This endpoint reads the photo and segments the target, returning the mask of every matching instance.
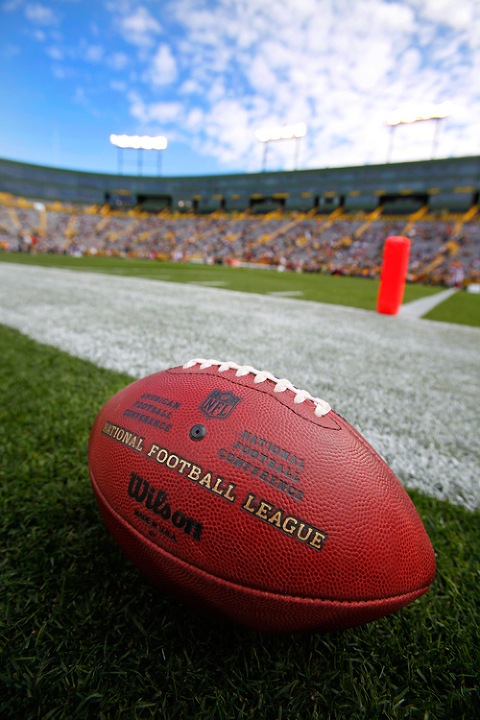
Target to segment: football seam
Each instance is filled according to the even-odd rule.
[[[186,570],[190,572],[194,571],[205,578],[225,585],[232,589],[238,588],[242,591],[267,597],[274,599],[300,601],[336,606],[354,606],[363,607],[368,606],[373,607],[386,601],[392,602],[410,598],[414,596],[418,597],[428,591],[430,584],[418,589],[405,593],[366,600],[336,600],[297,595],[292,595],[260,589],[237,583],[190,564],[186,561],[154,543],[147,537],[143,535],[114,509],[107,500],[94,477],[90,466],[89,471],[92,484],[96,489],[104,504],[123,526],[127,528],[140,540],[147,543],[154,550],[167,556],[177,562]]]
[[[321,421],[324,416],[314,419],[307,417],[299,412],[289,404],[282,401],[282,399],[271,394],[268,390],[259,386],[247,386],[236,381],[235,378],[230,378],[224,375],[219,376],[217,372],[211,372],[209,367],[201,371],[201,375],[208,375],[228,381],[236,386],[250,389],[261,393],[270,397],[302,419],[312,424],[316,427],[322,427],[327,430],[337,431],[342,429],[339,425],[335,417],[338,414],[332,409],[326,414],[328,415],[332,414],[332,418],[338,428],[331,428],[324,426],[322,426]],[[188,370],[184,370],[185,374],[192,374]]]

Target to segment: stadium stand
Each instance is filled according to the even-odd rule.
[[[341,205],[327,215],[314,208],[307,212],[274,210],[267,213],[255,213],[250,210],[227,213],[218,211],[207,214],[163,211],[149,214],[138,207],[125,211],[112,210],[109,205],[76,206],[54,203],[31,202],[7,193],[0,193],[0,249],[6,251],[37,253],[61,253],[77,257],[85,255],[135,257],[150,259],[269,267],[287,271],[379,277],[384,241],[388,235],[407,235],[412,241],[408,280],[460,288],[480,281],[480,221],[477,203],[465,212],[432,214],[425,205],[408,215],[387,215],[383,203],[372,211],[347,212]]]
[[[270,267],[282,270],[379,277],[384,240],[388,235],[403,234],[412,240],[409,271],[409,280],[461,288],[480,281],[480,218],[479,214],[480,156],[357,167],[197,177],[138,177],[90,173],[37,166],[0,159],[0,249],[21,252],[136,257],[153,259]]]
[[[383,214],[411,214],[427,204],[429,212],[449,211],[463,214],[479,201],[480,181],[480,157],[468,157],[347,167],[223,175],[176,177],[133,176],[93,173],[38,166],[0,159],[0,192],[35,199],[44,203],[61,202],[87,205],[108,206],[114,209],[131,209],[138,205],[144,210],[158,213],[162,210],[192,210],[198,213],[210,213],[214,211],[237,211],[268,212],[275,209],[305,212],[316,210],[325,214],[342,207],[347,212],[363,211],[372,212],[381,206]]]

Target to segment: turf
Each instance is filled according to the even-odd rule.
[[[476,295],[472,293],[460,292],[453,295],[445,301],[437,306],[423,317],[433,320],[456,323],[480,327],[480,295]]]
[[[270,636],[226,625],[191,611],[151,587],[119,550],[107,532],[97,510],[89,482],[86,459],[89,429],[97,412],[110,395],[131,380],[125,376],[109,372],[28,339],[16,331],[0,326],[0,538],[0,717],[14,719],[93,718],[271,719],[389,719],[472,720],[479,717],[480,615],[478,588],[480,573],[480,515],[416,494],[412,495],[436,550],[438,565],[436,581],[427,595],[398,613],[364,627],[333,634]]]
[[[205,265],[104,257],[96,258],[87,257],[77,258],[60,255],[28,255],[20,253],[0,253],[0,260],[66,268],[79,271],[99,272],[141,277],[156,280],[210,285],[231,290],[264,294],[271,293],[291,294],[302,299],[375,310],[378,288],[378,280],[304,273],[284,272],[246,268],[232,268],[227,266]],[[419,285],[406,285],[404,303],[441,291],[442,288],[431,287]]]

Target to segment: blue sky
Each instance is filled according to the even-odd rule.
[[[0,157],[74,169],[117,172],[117,152],[109,143],[110,133],[166,135],[169,145],[162,155],[163,175],[181,175],[260,171],[263,147],[254,134],[261,127],[306,122],[307,134],[300,142],[299,168],[307,168],[385,162],[388,144],[387,118],[391,113],[449,103],[450,116],[441,122],[436,157],[480,154],[480,2],[476,0],[236,0],[96,0],[0,0]],[[430,158],[434,121],[397,127],[392,161]],[[269,143],[268,169],[294,169],[295,140]],[[136,151],[125,151],[126,171],[136,174]],[[154,152],[146,155],[145,174],[156,173]]]

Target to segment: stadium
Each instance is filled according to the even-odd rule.
[[[182,178],[147,178],[99,175],[43,168],[0,160],[0,246],[3,250],[105,257],[122,257],[227,264],[248,263],[292,270],[365,277],[379,277],[383,242],[388,235],[408,235],[412,242],[409,281],[462,288],[480,281],[480,227],[478,219],[480,176],[480,158],[458,158],[446,160],[318,171],[278,172],[244,175]]]
[[[373,162],[306,163],[306,169],[265,168],[259,173],[246,163],[243,170],[211,172],[192,154],[199,171],[125,174],[102,159],[96,172],[77,162],[50,163],[34,142],[0,159],[0,454],[2,559],[0,573],[0,714],[2,718],[183,719],[324,720],[473,720],[480,715],[480,611],[477,592],[480,573],[480,375],[480,154],[451,151],[436,159],[421,157]],[[397,477],[417,511],[435,552],[436,576],[428,592],[396,612],[366,624],[323,632],[273,633],[236,625],[198,607],[196,597],[181,602],[148,581],[107,530],[92,490],[88,451],[91,428],[104,405],[133,381],[198,358],[235,362],[262,382],[271,377],[304,400],[327,404],[358,431]],[[142,76],[162,99],[168,73],[180,83],[166,49],[167,16],[152,8],[124,6],[113,26],[142,58],[158,46],[162,76]],[[396,315],[377,312],[386,238],[406,237],[410,248],[402,303]],[[19,14],[53,42],[46,52],[60,80],[60,21],[47,6],[32,3],[1,10]],[[237,526],[216,560],[262,567],[277,549],[254,548],[250,564],[237,550],[250,546]],[[108,57],[95,48],[86,60],[119,72],[134,65],[125,47]],[[288,502],[284,482],[267,488],[265,507]],[[166,538],[192,520],[177,510],[162,530]],[[138,133],[153,125],[131,89]],[[376,527],[358,531],[360,564]],[[205,15],[188,3],[194,22],[206,22]],[[298,492],[298,516],[311,511]],[[163,423],[154,442],[170,442]],[[88,101],[76,92],[76,107],[88,110]],[[187,462],[178,448],[170,466]],[[135,514],[153,530],[144,507]],[[190,136],[192,148],[199,146],[200,129]],[[271,76],[258,95],[269,98]],[[229,394],[227,415],[239,398]],[[223,498],[215,508],[221,524]],[[281,599],[290,597],[287,577]],[[205,484],[214,505],[215,489]]]

